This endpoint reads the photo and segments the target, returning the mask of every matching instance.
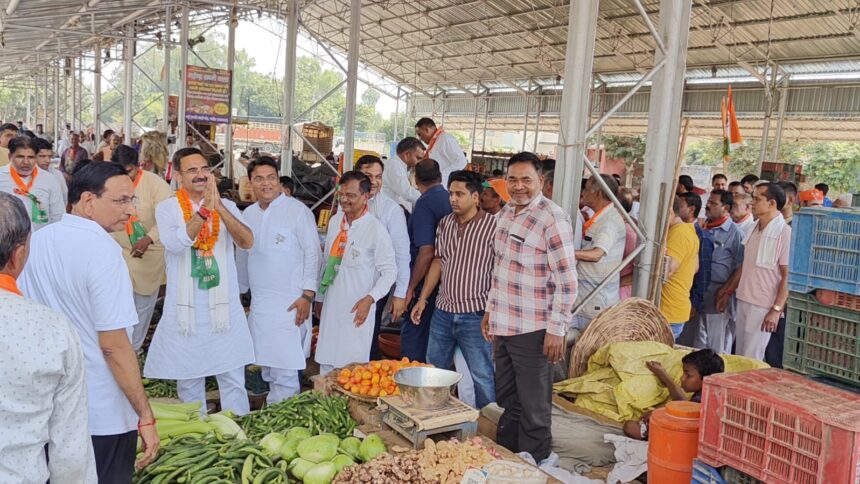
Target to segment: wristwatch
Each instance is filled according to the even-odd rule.
[[[777,312],[781,312],[782,311],[782,307],[778,305],[773,305],[771,309]]]
[[[308,295],[307,293],[303,293],[301,296],[301,298],[311,303],[315,302],[314,301],[314,296]]]

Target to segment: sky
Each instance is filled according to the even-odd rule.
[[[284,76],[285,50],[285,34],[286,28],[285,23],[266,17],[250,22],[241,20],[236,30],[236,50],[244,49],[256,62],[255,70],[261,73],[280,77]],[[318,56],[328,69],[339,70],[322,49],[318,48],[315,42],[300,33],[297,49],[297,56]],[[396,104],[395,100],[382,94],[376,107],[379,112],[386,118],[395,110]],[[363,83],[359,81],[357,99],[361,99],[362,94],[368,87]],[[227,34],[227,26],[218,27],[226,40]],[[346,57],[338,56],[341,65],[346,66]],[[375,81],[379,77],[368,74],[368,80]],[[405,109],[402,102],[399,110]]]

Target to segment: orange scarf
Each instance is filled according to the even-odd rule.
[[[25,196],[30,196],[30,191],[37,177],[38,173],[38,168],[34,166],[29,182],[25,185],[22,178],[20,176],[14,166],[10,166],[10,174],[12,179],[16,186],[14,193]]]
[[[583,223],[583,235],[587,235],[589,229],[595,222],[598,218],[611,204],[603,207],[594,214],[593,216]]]
[[[17,288],[16,280],[12,277],[6,274],[0,274],[0,290],[4,290],[10,292],[19,296],[23,296],[22,292]]]
[[[434,135],[432,136],[424,155],[423,159],[429,159],[431,151],[432,151],[438,138],[444,131],[439,127],[434,133]]]
[[[339,232],[332,244],[321,281],[320,286],[320,293],[325,294],[326,290],[332,285],[337,274],[344,255],[348,240],[348,229],[349,227],[345,213],[340,224]],[[366,206],[359,216],[353,222],[359,219],[367,213],[368,210]]]
[[[707,221],[704,226],[704,229],[708,230],[719,227],[725,223],[728,219],[728,215],[724,216],[719,219],[712,221]]]
[[[140,225],[139,218],[135,215],[131,215],[125,226],[126,232],[130,239],[135,235],[135,229],[137,228],[139,232],[142,227],[136,227],[135,224]],[[138,168],[138,173],[133,182],[133,188],[136,190],[143,175],[143,170]],[[142,236],[140,237],[135,237],[139,240]],[[136,243],[135,240],[132,244]]]

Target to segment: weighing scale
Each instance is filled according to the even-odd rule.
[[[414,449],[422,449],[426,438],[433,436],[440,437],[444,439],[453,438],[463,441],[476,435],[479,411],[452,396],[445,407],[431,410],[414,408],[406,405],[400,396],[388,396],[378,398],[377,407],[383,414],[383,422],[400,434],[412,443]]]

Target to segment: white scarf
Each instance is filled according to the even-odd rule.
[[[782,245],[781,234],[786,225],[785,221],[781,214],[777,214],[767,225],[762,231],[761,238],[756,256],[756,265],[761,268],[771,270],[776,269],[778,258],[778,254],[783,250]],[[743,241],[744,246],[747,245],[756,228],[753,228]]]
[[[220,274],[220,280],[219,285],[208,290],[208,295],[210,322],[213,333],[226,332],[230,327],[230,308],[228,290],[228,265],[226,234],[224,225],[221,221],[221,230],[213,252]],[[189,247],[180,257],[176,311],[178,331],[182,336],[196,335],[194,299],[194,294],[197,289],[197,279],[191,277],[192,253],[193,248]],[[177,207],[178,216],[184,226],[185,222],[182,212],[181,207]]]

